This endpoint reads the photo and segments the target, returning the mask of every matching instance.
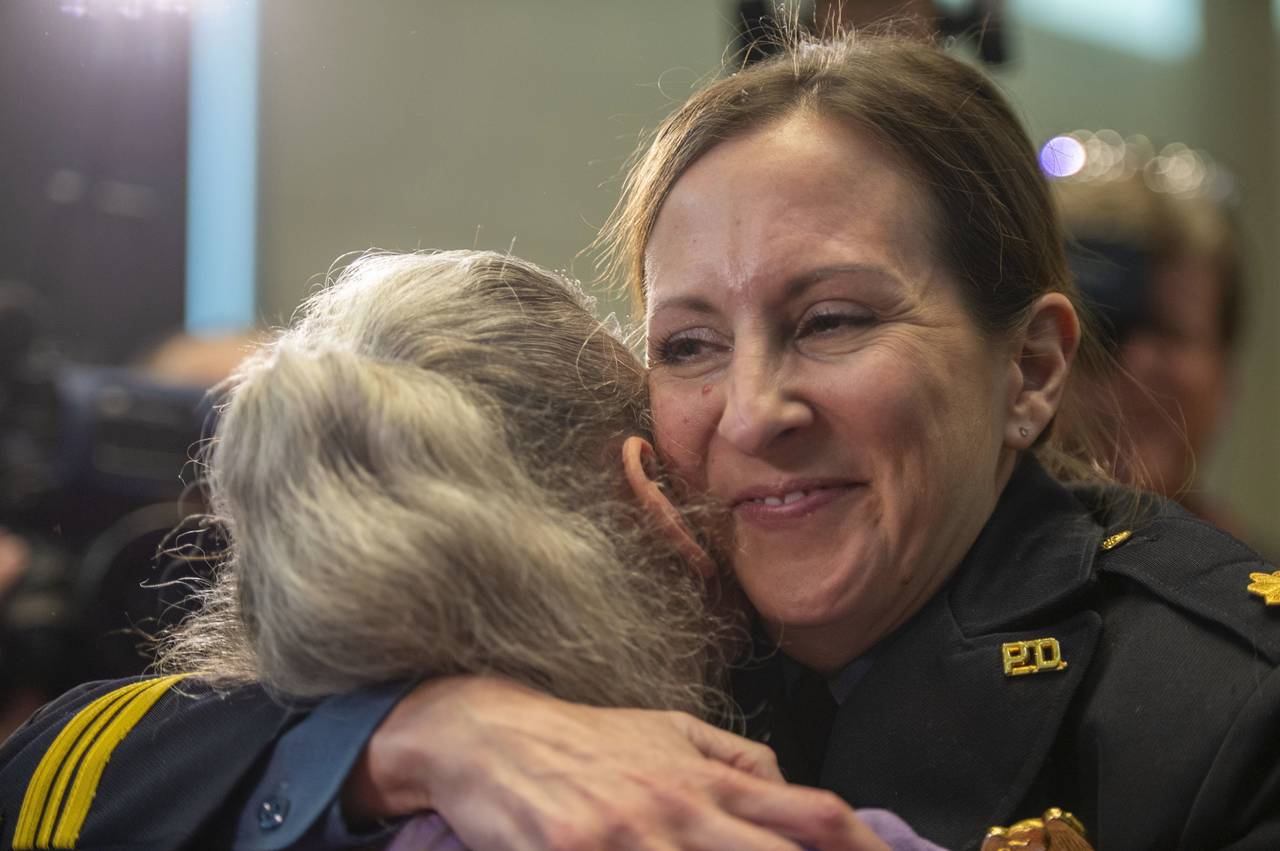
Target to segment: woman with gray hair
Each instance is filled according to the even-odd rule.
[[[594,317],[577,287],[515,257],[462,252],[362,255],[302,307],[297,321],[245,361],[233,378],[208,455],[207,478],[215,520],[224,526],[231,546],[202,607],[169,638],[160,662],[163,670],[198,673],[218,687],[257,681],[287,700],[313,700],[374,684],[459,672],[492,673],[580,701],[604,705],[678,709],[706,718],[724,711],[722,628],[703,605],[696,577],[636,501],[625,499],[621,449],[648,454],[646,374],[632,353]]]
[[[649,442],[646,370],[620,339],[593,316],[590,302],[574,284],[514,257],[456,250],[429,254],[367,254],[305,303],[295,324],[251,356],[232,378],[206,470],[215,520],[224,526],[230,547],[201,608],[168,638],[159,666],[224,690],[256,683],[289,701],[312,701],[382,684],[450,674],[489,674],[578,703],[676,711],[725,723],[734,715],[724,690],[727,651],[742,644],[728,615],[715,616],[703,595],[718,593],[716,568],[662,488]],[[393,848],[461,848],[442,819],[430,816],[409,822]],[[935,849],[883,810],[865,816],[901,849]],[[862,848],[886,848],[852,815],[848,826]],[[685,505],[704,531],[715,526],[713,510]]]

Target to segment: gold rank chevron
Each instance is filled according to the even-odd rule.
[[[15,831],[13,848],[22,851],[53,848],[70,849],[75,847],[103,772],[115,748],[154,704],[176,683],[187,675],[174,675],[131,683],[100,697],[78,712],[61,731],[43,756],[27,787]]]

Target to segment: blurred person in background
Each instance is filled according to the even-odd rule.
[[[213,388],[232,375],[247,355],[253,351],[262,340],[262,334],[238,332],[209,335],[197,335],[184,332],[175,332],[143,352],[135,361],[138,372],[157,383],[190,387]]]
[[[1090,408],[1104,415],[1115,446],[1116,473],[1121,480],[1176,499],[1196,514],[1237,535],[1242,532],[1234,518],[1204,488],[1198,475],[1232,409],[1236,349],[1241,330],[1244,294],[1238,233],[1224,204],[1210,197],[1208,185],[1197,191],[1170,191],[1140,163],[1119,176],[1074,176],[1052,183],[1068,237],[1068,261],[1089,307],[1095,311],[1113,360],[1085,375],[1084,387],[1094,398]],[[1120,153],[1149,160],[1131,142]],[[1194,168],[1192,151],[1179,154]]]

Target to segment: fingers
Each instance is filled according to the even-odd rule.
[[[687,851],[721,851],[725,849],[743,849],[747,851],[801,851],[801,846],[771,831],[733,817],[717,809],[712,809],[695,822],[687,825],[683,840],[678,847]]]
[[[768,747],[717,728],[682,713],[673,713],[674,719],[687,739],[704,756],[761,779],[777,783],[785,782],[779,769],[775,753]]]
[[[726,813],[760,827],[786,836],[804,845],[827,851],[888,851],[889,847],[871,829],[859,819],[849,805],[833,793],[807,787],[775,784],[739,773],[736,777],[730,773],[725,776],[714,794]]]
[[[801,851],[801,846],[770,831],[729,816],[707,801],[685,801],[678,805],[646,813],[632,811],[579,813],[571,817],[564,813],[549,815],[519,835],[533,841],[516,847],[533,847],[566,851],[595,851],[606,848],[616,851],[791,851]],[[482,848],[482,844],[460,834],[469,848]]]
[[[395,813],[422,810],[424,800],[447,820],[468,847],[483,851],[541,848],[569,851],[604,848],[644,851],[798,851],[802,846],[827,851],[884,851],[887,847],[833,794],[784,784],[772,750],[679,713],[576,706],[498,681],[455,677],[414,689],[386,718],[367,746],[376,804],[396,804]]]
[[[776,832],[823,851],[887,851],[888,847],[869,827],[860,821],[848,804],[831,792],[786,784],[779,770],[774,752],[767,747],[713,727],[688,716],[676,715],[687,738],[703,755],[727,765],[711,792],[726,814],[757,829]]]

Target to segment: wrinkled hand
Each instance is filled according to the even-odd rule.
[[[795,851],[803,846],[829,851],[880,851],[888,847],[833,793],[784,784],[771,750],[679,713],[591,707],[567,703],[502,680],[460,677],[427,682],[409,694],[375,732],[343,790],[343,806],[349,817],[386,818],[432,809],[440,813],[472,851],[612,849],[741,849],[745,851]]]

